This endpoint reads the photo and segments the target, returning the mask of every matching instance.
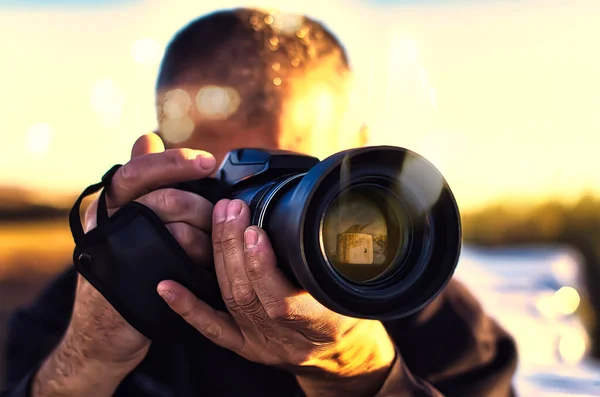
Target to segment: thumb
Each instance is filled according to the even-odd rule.
[[[150,133],[141,136],[137,140],[133,146],[131,154],[131,158],[137,157],[145,154],[154,153],[159,153],[165,150],[164,144],[161,138],[155,133]]]

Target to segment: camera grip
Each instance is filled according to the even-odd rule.
[[[115,165],[102,177],[102,181],[86,188],[76,201],[69,214],[69,224],[76,245],[73,257],[76,270],[101,293],[125,320],[140,332],[152,340],[197,334],[195,330],[169,307],[155,290],[162,280],[174,280],[192,291],[197,297],[218,310],[226,310],[213,268],[205,268],[194,264],[157,215],[149,208],[139,202],[132,202],[122,207],[110,217],[107,213],[105,191],[110,189],[111,179],[122,165]],[[226,185],[217,179],[205,179],[177,184],[170,187],[192,192],[203,196],[214,204],[226,193]],[[97,213],[98,226],[85,234],[80,219],[80,209],[83,199],[105,187],[99,198]]]
[[[86,234],[86,238],[77,245],[74,254],[74,261],[77,271],[96,288],[123,317],[130,324],[140,332],[152,340],[183,335],[191,328],[180,316],[173,312],[158,294],[155,287],[163,280],[174,280],[188,288],[200,299],[218,309],[224,309],[215,274],[211,271],[194,264],[154,212],[142,204],[133,202],[121,208],[108,222]]]

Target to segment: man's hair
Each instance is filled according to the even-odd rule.
[[[325,60],[340,73],[331,73],[340,80],[349,67],[346,51],[338,40],[322,23],[305,16],[267,12],[254,9],[240,8],[212,13],[194,20],[177,33],[167,47],[157,80],[157,91],[167,88],[172,88],[182,83],[199,82],[234,87],[240,95],[241,102],[236,114],[232,116],[248,125],[259,123],[270,116],[277,115],[289,81],[322,66]],[[336,85],[335,81],[327,82]]]

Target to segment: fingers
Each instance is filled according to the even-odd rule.
[[[138,157],[145,154],[152,153],[159,153],[165,151],[164,143],[158,135],[154,133],[150,133],[139,137],[133,146],[131,154],[131,158]]]
[[[222,296],[225,302],[229,302],[233,300],[233,297],[229,280],[225,268],[223,256],[221,240],[224,227],[224,222],[226,218],[226,208],[231,200],[223,199],[216,203],[213,212],[213,224],[212,233],[213,253],[215,270]]]
[[[296,295],[298,291],[290,282],[282,271],[277,266],[275,255],[269,240],[264,230],[254,226],[249,226],[244,233],[244,260],[246,273],[248,278],[252,285],[252,289],[257,295],[269,318],[274,319],[281,319],[289,314],[289,308],[286,301],[289,297]]]
[[[181,222],[166,224],[166,228],[167,228],[187,254],[194,262],[207,266],[211,263],[210,240],[209,235],[201,230]]]
[[[209,177],[215,166],[215,159],[210,153],[188,149],[172,149],[159,153],[150,153],[135,157],[119,169],[113,177],[110,191],[107,195],[107,201],[110,207],[119,207],[143,195],[156,188],[179,182]]]
[[[197,298],[188,289],[173,281],[168,280],[160,282],[157,287],[157,291],[170,307],[207,338],[216,344],[227,349],[237,352],[242,352],[244,344],[244,338],[238,326],[228,314],[217,311],[207,304]]]
[[[218,246],[216,256],[220,256],[231,288],[232,299],[225,302],[234,315],[236,314],[243,315],[242,317],[252,319],[256,324],[262,318],[266,318],[266,314],[255,292],[246,272],[244,252],[244,229],[250,224],[250,211],[247,205],[240,200],[232,200],[227,205],[225,212],[225,219],[221,236],[217,240]],[[223,216],[222,212],[218,218],[222,220]]]
[[[156,213],[165,224],[178,222],[182,222],[210,233],[212,226],[212,219],[213,205],[206,199],[196,194],[190,192],[174,189],[159,189],[141,197],[137,200],[150,208]]]

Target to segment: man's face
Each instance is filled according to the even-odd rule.
[[[331,68],[321,68],[305,75],[292,79],[286,83],[280,110],[271,120],[265,120],[250,127],[234,118],[235,112],[244,105],[235,89],[225,86],[216,86],[208,82],[204,84],[182,84],[177,87],[170,87],[158,93],[157,109],[160,134],[167,148],[186,147],[205,150],[214,154],[218,162],[222,161],[227,152],[236,148],[249,147],[290,150],[323,158],[340,150],[364,145],[364,138],[360,134],[360,124],[355,121],[356,111],[352,111],[349,106],[350,97],[348,87],[334,87],[329,82],[334,78],[339,79],[339,76],[333,76]]]

